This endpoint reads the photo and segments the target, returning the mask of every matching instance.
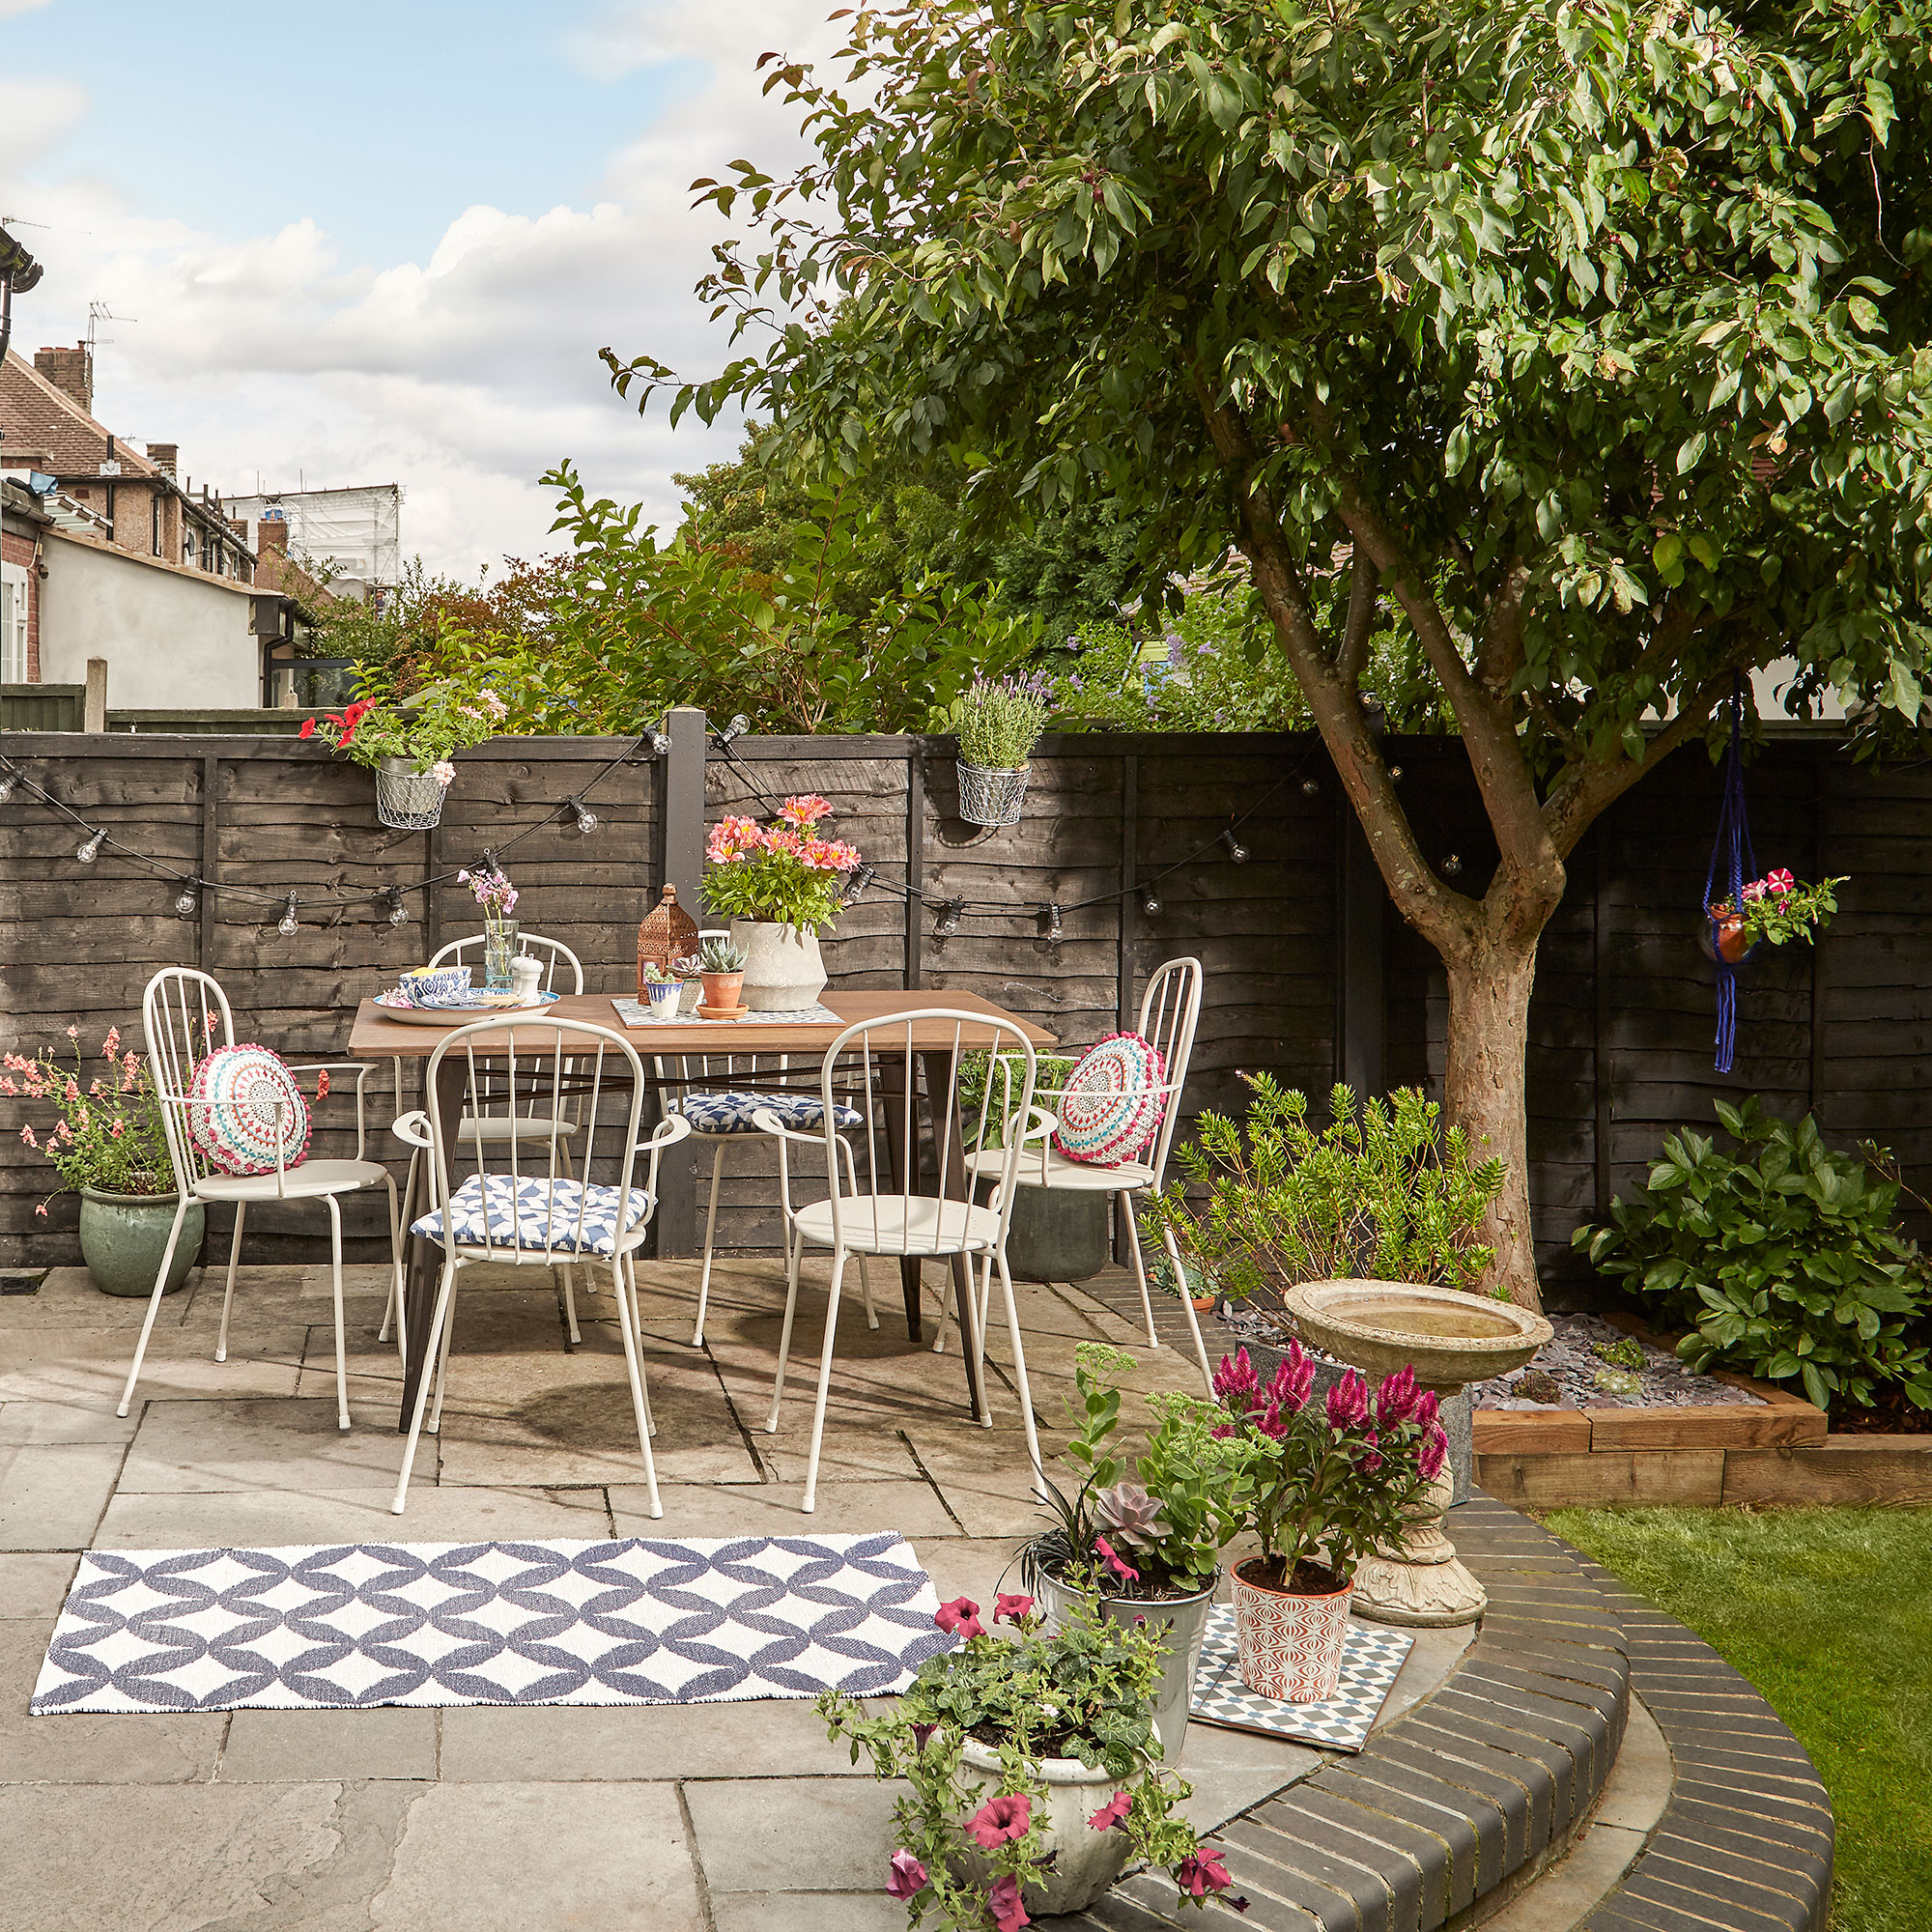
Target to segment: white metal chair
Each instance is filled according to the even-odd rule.
[[[1111,1193],[1120,1197],[1145,1317],[1149,1348],[1159,1347],[1134,1208],[1134,1196],[1161,1187],[1190,1062],[1202,998],[1203,969],[1200,960],[1185,956],[1162,964],[1149,982],[1140,1008],[1138,1032],[1160,1053],[1166,1078],[1156,1090],[1163,1107],[1157,1130],[1136,1159],[1102,1165],[1075,1162],[1043,1142],[1020,1162],[1013,1182],[1018,1186]],[[1170,1263],[1208,1392],[1212,1393],[1212,1370],[1191,1299],[1184,1290],[1185,1276],[1171,1235],[1166,1237]],[[977,1179],[993,1180],[1003,1172],[1003,1152],[990,1148],[967,1159]],[[1011,1085],[1011,1073],[996,1061],[988,1065],[987,1110],[992,1111],[996,1075],[1003,1090]],[[1042,1089],[1034,1097],[1055,1113],[1065,1096],[1065,1089]],[[936,1348],[943,1348],[951,1298],[943,1300]],[[981,1293],[981,1334],[989,1284]]]
[[[653,1431],[641,1367],[634,1258],[655,1210],[660,1154],[690,1131],[681,1118],[668,1118],[640,1148],[638,1133],[645,1084],[641,1062],[632,1045],[612,1030],[576,1021],[486,1019],[452,1032],[432,1053],[425,1076],[430,1108],[398,1122],[398,1131],[428,1154],[429,1208],[411,1231],[440,1245],[444,1256],[393,1512],[403,1514],[412,1466],[435,1382],[429,1433],[439,1434],[453,1326],[455,1287],[461,1268],[473,1263],[550,1267],[609,1264],[639,1431],[651,1515],[662,1516],[650,1440]],[[569,1078],[582,1098],[581,1178],[559,1171],[567,1158],[562,1134],[528,1144],[515,1135],[488,1138],[462,1135],[466,1122],[489,1119],[503,1091],[526,1080],[557,1096]],[[611,1086],[624,1101],[623,1126],[607,1122],[602,1131],[622,1134],[615,1152],[616,1186],[591,1184],[608,1063],[615,1063]],[[454,1053],[464,1064],[465,1098],[457,1121],[442,1120],[436,1085],[442,1061]],[[632,1186],[639,1151],[650,1155],[646,1185]]]
[[[1022,1033],[983,1014],[932,1008],[849,1025],[831,1043],[821,1068],[822,1120],[816,1134],[790,1128],[769,1108],[758,1109],[758,1125],[780,1141],[781,1200],[787,1227],[787,1295],[767,1434],[777,1434],[806,1245],[830,1248],[833,1260],[813,1423],[802,1509],[812,1513],[844,1266],[848,1255],[931,1258],[984,1257],[1002,1280],[1029,1460],[1039,1483],[1040,1462],[1017,1315],[1005,1252],[1013,1177],[1026,1145],[1053,1130],[1053,1117],[1033,1105],[1035,1051]],[[948,1122],[955,1116],[960,1042],[969,1027],[998,1055],[1010,1053],[1024,1062],[1017,1102],[1003,1121],[994,1122],[992,1107],[982,1107],[966,1161],[979,1151],[995,1152],[998,1187],[986,1208],[949,1196],[950,1184],[970,1195],[970,1183],[953,1164]],[[883,1053],[905,1062],[908,1074],[892,1103],[905,1109],[898,1132],[910,1151],[902,1186],[880,1188],[875,1135],[865,1134],[870,1191],[860,1193],[854,1153],[837,1126],[835,1082],[840,1058],[850,1052],[861,1065],[864,1094],[874,1093],[875,1039],[883,1042]],[[937,1190],[931,1196],[918,1191],[917,1080],[912,1077],[915,1027],[933,1021],[953,1028],[952,1071],[946,1094],[928,1095],[938,1153]],[[823,1150],[829,1192],[824,1201],[793,1206],[788,1149],[795,1143]],[[992,1413],[980,1377],[981,1422],[990,1427]],[[995,1130],[1004,1130],[1005,1150],[990,1146]]]
[[[653,1064],[668,1113],[673,1110],[687,1121],[694,1140],[713,1144],[714,1151],[693,1347],[703,1347],[724,1163],[727,1147],[761,1132],[756,1117],[760,1110],[771,1111],[785,1127],[809,1133],[821,1125],[825,1106],[817,1093],[784,1089],[791,1063],[788,1055],[657,1056]],[[839,1102],[833,1114],[840,1134],[861,1130],[867,1122],[863,1111]],[[878,1327],[864,1257],[860,1260],[862,1290],[868,1325]]]
[[[277,1163],[274,1172],[236,1177],[214,1167],[187,1128],[193,1110],[213,1104],[190,1097],[196,1068],[211,1052],[235,1044],[231,1009],[216,980],[191,968],[166,968],[153,976],[144,992],[142,1023],[180,1201],[117,1415],[128,1415],[187,1207],[193,1201],[234,1203],[235,1217],[215,1358],[224,1361],[246,1208],[257,1201],[321,1199],[329,1214],[339,1428],[350,1429],[344,1327],[341,1218],[337,1196],[380,1185],[387,1190],[392,1257],[391,1299],[399,1301],[402,1292],[402,1254],[396,1187],[385,1166],[365,1158],[364,1087],[372,1063],[318,1063],[290,1067],[291,1072],[355,1072],[356,1151],[355,1159],[309,1159],[290,1168],[281,1161],[281,1121],[277,1118]]]
[[[567,1139],[578,1131],[578,1122],[567,1103],[554,1094],[545,1106],[533,1093],[526,1113],[517,1113],[514,1099],[498,1102],[491,1114],[462,1122],[465,1142],[515,1139],[542,1143],[561,1136],[565,1142],[565,1172],[570,1173]],[[547,961],[542,989],[582,995],[584,984],[583,969],[578,956],[562,942],[525,930],[518,935],[521,951]],[[487,945],[487,934],[477,933],[456,939],[440,948],[429,963],[432,968],[449,964],[481,963]],[[569,1336],[573,1344],[582,1341],[575,1303],[575,1266],[562,1269]],[[405,1214],[413,1213],[420,1148],[412,1146],[403,1197]],[[404,1118],[402,1061],[393,1061],[397,1120]],[[392,1293],[378,1338],[386,1343],[398,1303]]]

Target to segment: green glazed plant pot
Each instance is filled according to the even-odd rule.
[[[152,1294],[179,1203],[179,1196],[134,1196],[106,1193],[83,1186],[80,1191],[79,1236],[82,1255],[97,1287],[112,1296],[140,1296]],[[189,1205],[169,1268],[165,1293],[180,1289],[201,1247],[205,1232],[206,1205],[196,1201]]]

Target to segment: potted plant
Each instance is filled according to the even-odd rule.
[[[761,827],[750,817],[727,816],[713,828],[708,840],[704,891],[712,913],[730,919],[730,939],[745,954],[740,999],[758,1011],[795,1011],[812,1007],[826,983],[817,933],[834,922],[840,905],[839,877],[860,865],[860,852],[849,843],[821,837],[819,829],[833,810],[825,798],[809,794],[785,798],[772,826]]]
[[[1063,1456],[1080,1480],[1070,1494],[1048,1479],[1049,1508],[1056,1525],[1023,1551],[1022,1573],[1051,1625],[1063,1625],[1089,1597],[1109,1622],[1148,1629],[1160,1645],[1161,1676],[1155,1693],[1154,1723],[1166,1761],[1178,1760],[1188,1722],[1192,1686],[1219,1574],[1219,1551],[1243,1526],[1230,1488],[1240,1460],[1210,1431],[1222,1419],[1198,1399],[1168,1393],[1148,1398],[1157,1419],[1139,1457],[1122,1457],[1115,1447],[1122,1399],[1116,1380],[1136,1367],[1134,1357],[1100,1343],[1076,1347],[1076,1400],[1066,1401],[1074,1435]]]
[[[154,1289],[180,1202],[157,1099],[141,1056],[122,1049],[119,1029],[110,1029],[101,1049],[104,1069],[91,1076],[79,1059],[77,1026],[66,1029],[74,1060],[71,1072],[53,1058],[5,1054],[0,1094],[51,1100],[61,1115],[51,1128],[38,1133],[32,1122],[22,1126],[20,1139],[54,1163],[65,1187],[80,1193],[79,1235],[82,1256],[98,1288],[113,1296],[148,1295]],[[180,1288],[203,1242],[206,1208],[193,1201],[184,1216],[164,1292]]]
[[[518,924],[512,916],[520,895],[506,873],[492,864],[472,870],[458,870],[457,881],[469,884],[484,919],[485,955],[485,991],[503,993],[513,990],[512,964],[516,951]]]
[[[1787,868],[1774,868],[1762,878],[1744,884],[1736,901],[1729,895],[1709,903],[1698,935],[1705,956],[1734,966],[1746,962],[1763,943],[1777,946],[1801,940],[1810,944],[1835,913],[1835,886],[1848,882],[1847,877],[1830,878],[1812,887],[1798,882]]]
[[[1443,1466],[1447,1446],[1434,1392],[1418,1388],[1411,1369],[1399,1370],[1372,1391],[1351,1368],[1324,1396],[1314,1393],[1314,1365],[1293,1341],[1266,1384],[1258,1376],[1244,1348],[1221,1362],[1213,1382],[1222,1416],[1213,1433],[1236,1451],[1235,1504],[1261,1553],[1236,1566],[1233,1577],[1240,1677],[1250,1690],[1293,1702],[1317,1702],[1332,1696],[1340,1677],[1355,1568],[1380,1548],[1401,1548],[1411,1511]]]
[[[957,770],[960,816],[968,822],[989,827],[1017,823],[1021,813],[1032,752],[1052,711],[1049,681],[1043,671],[990,680],[980,675],[953,704],[952,720],[958,743]]]
[[[1200,1903],[1231,1884],[1220,1854],[1173,1812],[1192,1788],[1160,1767],[1149,1711],[1160,1667],[1155,1640],[1143,1629],[1110,1623],[1086,1607],[1047,1635],[1029,1597],[1002,1594],[992,1619],[1013,1627],[1010,1641],[987,1632],[969,1598],[943,1605],[935,1621],[963,1643],[923,1662],[910,1688],[881,1716],[869,1717],[843,1693],[828,1692],[817,1703],[833,1737],[849,1739],[853,1763],[867,1753],[879,1779],[904,1779],[910,1788],[894,1808],[901,1844],[892,1857],[886,1890],[906,1905],[912,1927],[931,1918],[961,1932],[1017,1932],[1038,1915],[1078,1911],[1099,1896],[1131,1860],[1170,1868],[1182,1895]]]
[[[741,997],[747,961],[745,950],[728,937],[714,936],[704,941],[698,956],[698,968],[702,988],[700,1010],[711,1009],[711,1016],[740,1009],[743,1005]]]
[[[471,695],[440,682],[399,700],[358,699],[338,712],[306,719],[298,736],[317,737],[376,773],[378,812],[382,823],[395,829],[421,831],[438,826],[444,795],[454,777],[453,751],[490,738],[509,711],[501,699],[486,687]]]
[[[678,1017],[684,991],[685,980],[673,969],[662,968],[652,961],[646,961],[642,967],[644,991],[653,1019],[669,1020]]]

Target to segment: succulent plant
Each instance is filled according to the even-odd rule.
[[[700,971],[713,974],[729,974],[742,972],[748,963],[745,950],[727,937],[718,936],[705,941],[699,958]]]

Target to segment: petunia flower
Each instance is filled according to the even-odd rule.
[[[1016,1625],[1033,1610],[1035,1599],[1030,1596],[1013,1593],[999,1592],[996,1597],[994,1622],[1005,1621]]]
[[[1116,1792],[1109,1801],[1090,1816],[1089,1823],[1092,1829],[1102,1832],[1112,1829],[1123,1821],[1132,1802],[1129,1793],[1123,1789]]]
[[[930,1738],[938,1728],[937,1723],[916,1722],[911,1726],[916,1751],[923,1753]]]
[[[966,1822],[964,1830],[982,1849],[990,1851],[1007,1842],[1019,1839],[1027,1833],[1031,1821],[1031,1799],[1024,1793],[998,1794],[989,1800]]]
[[[1106,1568],[1125,1580],[1136,1581],[1139,1577],[1139,1572],[1123,1560],[1105,1538],[1095,1535],[1094,1547],[1102,1557]]]
[[[892,1855],[890,1875],[886,1887],[889,1895],[902,1902],[911,1900],[927,1884],[927,1871],[923,1864],[907,1850],[900,1848]]]
[[[316,733],[317,720],[312,716],[305,719],[297,735],[300,739],[312,739]]]
[[[1786,895],[1796,891],[1796,882],[1790,870],[1786,868],[1775,868],[1767,874],[1764,883],[1770,890],[1780,896]]]
[[[1018,1932],[1032,1922],[1023,1903],[1017,1878],[1008,1873],[995,1882],[988,1891],[987,1902],[993,1918],[995,1932]]]
[[[962,1596],[940,1606],[935,1615],[935,1622],[939,1628],[951,1634],[956,1634],[968,1639],[984,1634],[984,1629],[979,1620],[979,1605]]]
[[[1176,1882],[1182,1892],[1197,1899],[1227,1889],[1233,1882],[1223,1863],[1225,1854],[1217,1847],[1204,1845],[1184,1858],[1175,1871]]]

